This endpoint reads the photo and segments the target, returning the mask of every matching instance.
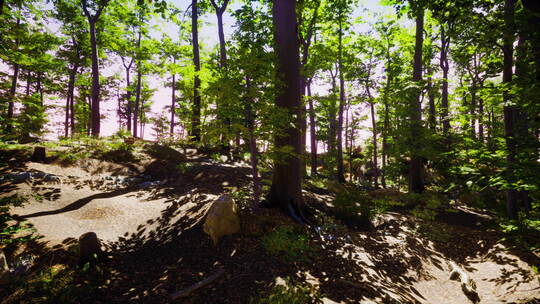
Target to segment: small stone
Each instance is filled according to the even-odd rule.
[[[101,245],[99,240],[97,237],[96,233],[92,232],[88,232],[83,234],[79,237],[79,266],[83,266],[87,263],[94,264],[101,258],[102,254],[101,249]]]
[[[9,267],[4,253],[0,248],[0,285],[8,283],[10,278]]]
[[[234,234],[240,231],[240,219],[237,213],[237,208],[235,202],[229,195],[226,194],[219,197],[211,206],[207,213],[204,225],[204,232],[209,235],[216,245],[222,236]]]
[[[45,162],[46,160],[46,152],[45,147],[36,146],[38,147],[34,147],[34,150],[31,159],[31,161],[36,162]]]

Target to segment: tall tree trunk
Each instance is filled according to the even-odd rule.
[[[369,100],[371,115],[372,130],[373,158],[373,169],[375,170],[374,175],[374,184],[375,188],[378,188],[378,166],[377,131],[374,100],[370,90],[370,80],[372,72],[372,68],[373,50],[372,51],[370,57],[368,72],[366,79],[366,90]]]
[[[476,84],[476,83],[473,79],[473,84],[470,91],[471,97],[471,102],[469,111],[470,119],[470,127],[471,137],[476,140],[476,96],[476,89],[477,91]]]
[[[142,77],[142,73],[140,65],[140,59],[137,68],[137,80],[136,95],[134,108],[133,115],[133,133],[134,137],[138,137],[139,133],[138,130],[138,126],[140,113],[142,112],[141,97]]]
[[[137,78],[136,95],[134,108],[133,115],[133,133],[134,137],[138,137],[138,130],[139,126],[138,125],[140,112],[142,112],[141,98],[142,76],[142,61],[140,52],[141,52],[142,29],[141,28],[142,24],[139,24],[139,29],[137,47],[138,51],[137,56]],[[142,12],[138,12],[141,14],[140,21],[142,23],[142,16]]]
[[[14,110],[14,102],[17,86],[19,71],[19,64],[14,64],[14,68],[13,73],[11,87],[9,93],[9,97],[7,117],[6,133],[8,134],[12,133],[13,120]]]
[[[132,127],[132,108],[131,99],[132,95],[131,86],[131,82],[130,77],[131,73],[131,68],[134,61],[133,57],[130,59],[130,63],[126,65],[125,62],[124,57],[120,57],[122,58],[122,62],[125,69],[126,75],[126,122],[127,130],[131,135]]]
[[[330,106],[329,115],[328,119],[329,123],[327,146],[326,152],[332,157],[337,158],[336,148],[337,126],[337,121],[336,117],[337,115],[337,111],[334,97],[335,98],[337,91],[337,82],[336,84],[337,71],[335,75],[330,70],[332,81],[332,103]],[[335,169],[332,166],[331,170]]]
[[[442,70],[443,74],[442,84],[441,99],[441,119],[443,128],[443,132],[446,136],[450,128],[450,123],[448,115],[449,111],[448,94],[448,74],[449,70],[448,53],[450,41],[450,38],[446,36],[444,24],[441,28],[441,37],[440,60],[440,66]]]
[[[223,68],[227,66],[227,61],[226,46],[224,33],[223,22],[223,14],[227,7],[229,0],[224,0],[221,6],[218,6],[215,0],[211,0],[211,3],[214,7],[217,19],[218,29],[218,33],[220,52],[220,67]]]
[[[87,134],[85,135],[89,136],[91,134],[92,126],[92,122],[91,118],[92,112],[92,102],[91,95],[88,95],[87,98],[87,103],[89,111],[89,115],[87,119]]]
[[[374,102],[370,101],[371,120],[373,133],[372,135],[373,153],[373,166],[375,170],[374,180],[374,184],[375,188],[378,188],[378,164],[377,143],[377,131],[375,113],[375,109]]]
[[[317,175],[317,147],[316,132],[315,117],[315,113],[313,105],[313,101],[311,91],[311,79],[307,82],[307,86],[308,102],[309,108],[310,130],[310,136],[311,158],[311,176]]]
[[[226,10],[229,0],[224,0],[220,7],[215,0],[210,1],[214,8],[216,15],[218,27],[218,32],[220,56],[220,62],[219,66],[223,69],[227,67],[227,60],[226,45],[224,33],[223,22],[223,14]],[[224,116],[220,110],[220,103],[219,99],[216,103],[216,108],[218,115],[217,120],[223,122],[226,128],[220,132],[220,139],[225,150],[230,150],[229,143],[227,139],[227,130],[230,134],[230,127],[231,123],[229,115]]]
[[[69,108],[70,106],[70,118],[71,134],[72,138],[75,134],[75,108],[74,104],[75,92],[75,88],[73,87],[72,89],[70,103]]]
[[[516,107],[512,105],[509,105],[510,95],[509,89],[505,89],[503,93],[504,109],[503,107],[504,119],[504,125],[507,154],[507,166],[506,171],[507,183],[513,186],[516,180],[515,176],[516,158],[515,122]],[[503,54],[504,54],[503,63],[503,83],[509,86],[512,82],[513,56],[513,48],[515,29],[514,18],[516,0],[505,0],[504,13]],[[512,219],[518,219],[518,214],[517,191],[511,188],[506,191],[506,204],[508,217]]]
[[[198,0],[192,0],[192,36],[193,58],[193,62],[195,67],[194,88],[193,94],[194,98],[193,102],[192,123],[192,130],[191,135],[194,141],[200,141],[201,137],[201,106],[200,85],[201,85],[199,73],[200,71],[200,56],[199,52],[198,31]]]
[[[175,74],[173,74],[172,77],[172,89],[171,108],[171,114],[170,127],[170,131],[171,137],[174,133],[174,128],[175,120],[174,122],[175,114],[175,108],[176,98],[175,94],[176,83]],[[175,63],[175,58],[174,61]]]
[[[14,109],[14,100],[16,92],[19,72],[19,68],[20,68],[18,63],[13,63],[13,73],[11,87],[9,92],[8,101],[7,121],[6,128],[6,133],[8,134],[12,133]],[[16,37],[15,44],[17,50],[19,46],[19,41]],[[16,22],[17,28],[20,24],[20,18],[18,17]]]
[[[92,87],[91,91],[92,105],[92,135],[98,137],[99,137],[100,133],[100,96],[99,69],[98,56],[96,35],[95,22],[92,18],[89,18],[90,29],[91,47],[92,73]]]
[[[343,123],[343,115],[345,103],[345,90],[344,86],[345,84],[343,72],[343,51],[342,38],[343,34],[341,17],[340,16],[339,25],[339,43],[338,47],[339,72],[340,89],[339,96],[338,121],[337,128],[337,155],[336,159],[337,165],[337,180],[342,183],[345,182],[344,174],[343,153],[343,143],[342,139]]]
[[[39,92],[40,103],[40,107],[41,105],[43,108],[44,103],[43,102],[43,90],[41,82],[42,76],[42,72],[38,72],[37,75],[37,92]]]
[[[478,122],[478,131],[479,139],[481,143],[484,143],[485,139],[484,138],[484,105],[483,100],[480,96],[478,99],[478,117],[479,115]]]
[[[71,105],[73,97],[74,89],[75,77],[78,67],[74,66],[70,71],[68,83],[68,87],[66,103],[65,116],[65,124],[64,137],[68,137],[69,133],[70,117]]]
[[[320,3],[321,1],[319,0],[315,9],[314,14],[312,18],[309,23],[307,33],[305,38],[300,31],[298,33],[300,41],[302,51],[301,56],[301,69],[302,73],[301,80],[302,96],[306,93],[308,82],[307,76],[305,72],[305,66],[307,65],[309,56],[309,52],[312,40],[313,34],[315,31],[315,26],[317,22]],[[302,108],[301,117],[302,121],[301,128],[302,135],[301,140],[301,148],[303,152],[302,163],[301,167],[302,169],[302,176],[307,175],[307,170],[306,166],[304,162],[304,156],[306,152],[307,132],[307,105],[303,105]],[[303,23],[303,18],[301,18],[301,19]]]
[[[381,183],[383,188],[386,188],[386,170],[388,150],[387,142],[387,138],[389,133],[389,109],[388,94],[390,90],[390,86],[392,81],[391,66],[390,46],[388,43],[386,51],[387,56],[386,71],[387,75],[386,79],[386,83],[383,95],[384,111],[384,118],[382,134],[382,162]]]
[[[433,87],[433,83],[431,73],[430,74],[427,79],[427,89],[429,104],[429,112],[428,121],[429,127],[431,130],[435,130],[436,126],[436,113],[435,100],[435,96]]]
[[[274,166],[272,182],[268,198],[271,205],[279,207],[286,212],[297,221],[305,224],[306,220],[302,213],[304,206],[301,187],[301,148],[300,129],[301,83],[298,36],[293,29],[297,28],[295,1],[283,0],[273,0],[273,14],[274,36],[278,61],[278,75],[283,85],[276,98],[276,106],[287,111],[296,118],[292,124],[287,124],[282,134],[276,134],[275,141],[275,149],[280,149],[286,147],[292,147],[294,152],[283,156]]]
[[[411,97],[410,115],[411,127],[411,157],[409,173],[409,192],[419,193],[423,192],[424,188],[422,177],[423,166],[422,159],[420,155],[420,151],[422,143],[421,101],[420,100],[421,90],[415,88]],[[424,19],[424,13],[423,8],[419,8],[416,17],[416,35],[413,72],[413,81],[419,83],[422,81],[422,53],[423,41]]]
[[[252,108],[253,101],[248,98],[245,105],[246,117],[245,117],[247,126],[250,156],[251,165],[252,169],[253,191],[254,204],[258,204],[260,199],[260,180],[258,170],[258,153],[256,140],[255,135],[255,120]],[[249,77],[246,77],[246,88],[249,97],[251,87],[251,81]]]

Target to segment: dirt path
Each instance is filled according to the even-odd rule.
[[[190,299],[190,303],[207,303],[219,298],[225,303],[236,303],[246,301],[264,284],[272,284],[278,277],[299,276],[316,285],[327,303],[474,303],[465,294],[459,281],[449,280],[455,263],[474,283],[481,303],[526,303],[540,297],[540,278],[530,266],[538,262],[507,248],[499,242],[501,235],[481,225],[482,218],[463,211],[450,221],[424,222],[406,215],[389,213],[377,229],[364,232],[349,230],[340,235],[331,233],[331,240],[321,239],[322,249],[310,263],[287,264],[265,254],[258,238],[241,235],[223,240],[219,246],[213,246],[200,227],[200,223],[210,203],[229,185],[235,185],[240,180],[246,180],[246,170],[232,166],[218,166],[202,163],[184,176],[162,182],[134,180],[128,184],[123,183],[129,176],[111,176],[110,172],[92,173],[79,168],[29,163],[27,169],[52,174],[60,179],[53,178],[17,183],[10,193],[18,193],[29,200],[22,206],[11,208],[11,212],[34,225],[48,247],[64,243],[90,231],[96,232],[114,254],[110,265],[111,277],[101,288],[108,291],[98,296],[111,299],[110,303],[123,303],[128,299],[153,303],[162,303],[168,294],[180,288],[189,286],[215,271],[216,265],[223,265],[227,270],[227,279],[217,283],[208,294],[203,292]]]

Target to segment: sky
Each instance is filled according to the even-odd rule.
[[[156,90],[151,100],[152,104],[151,112],[155,114],[163,112],[164,107],[169,105],[171,100],[171,95],[170,88],[164,87],[164,82],[167,81],[169,76],[164,76],[164,78],[153,77],[149,77],[150,87]],[[386,7],[380,4],[380,0],[361,0],[359,6],[353,13],[352,19],[360,18],[368,23],[372,22],[376,19],[375,15],[388,15],[393,14],[394,10],[390,7]],[[199,27],[199,32],[201,45],[208,49],[212,49],[218,44],[216,17],[212,10],[202,17],[202,23]],[[50,121],[47,127],[52,131],[45,137],[52,140],[63,133],[62,117],[64,114],[64,100],[50,95],[46,104],[53,104],[57,105],[56,109],[52,109],[48,111]],[[102,119],[101,126],[101,135],[106,136],[114,134],[118,129],[118,124],[116,114],[117,106],[117,102],[114,98],[110,100],[102,101],[101,106],[102,115],[105,114],[108,118]],[[226,40],[228,40],[234,31],[234,25],[235,21],[230,12],[239,8],[241,4],[239,1],[233,1],[229,6],[227,11],[224,15],[224,28]],[[177,37],[179,29],[177,25],[167,22],[158,24],[154,23],[159,30],[165,32],[171,37]],[[100,70],[105,77],[119,72],[123,77],[124,71],[119,62],[110,67]],[[316,83],[312,89],[315,95],[320,94],[322,95],[328,93],[329,86],[323,83]],[[187,8],[191,2],[187,0],[175,0],[169,2],[183,10]],[[366,32],[371,28],[365,23],[355,26],[354,30],[358,32]],[[144,135],[146,139],[154,139],[154,134],[151,130],[151,126],[146,126]],[[58,24],[48,24],[47,27],[52,32],[57,32],[59,28]],[[360,135],[361,140],[370,136],[369,130],[363,130]],[[162,34],[154,33],[153,36],[157,38]],[[0,69],[6,70],[7,66],[1,65]],[[368,126],[369,120],[365,120],[364,126]],[[365,104],[360,110],[367,111]],[[412,26],[405,21],[405,26]]]

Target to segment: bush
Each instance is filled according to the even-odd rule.
[[[266,296],[262,297],[256,301],[252,301],[252,303],[265,304],[306,304],[310,303],[315,304],[323,303],[322,300],[323,296],[319,293],[313,285],[307,284],[295,284],[291,282],[290,278],[285,278],[285,286],[281,285],[276,285],[270,290]]]
[[[262,238],[262,244],[266,251],[272,255],[279,256],[290,262],[298,261],[309,262],[315,250],[310,244],[309,237],[306,233],[297,228],[290,226],[279,226],[270,233]]]
[[[337,216],[341,219],[345,221],[364,228],[371,228],[371,221],[374,215],[374,205],[372,201],[365,192],[355,189],[343,187],[340,191],[337,192],[336,197],[333,203]]]

